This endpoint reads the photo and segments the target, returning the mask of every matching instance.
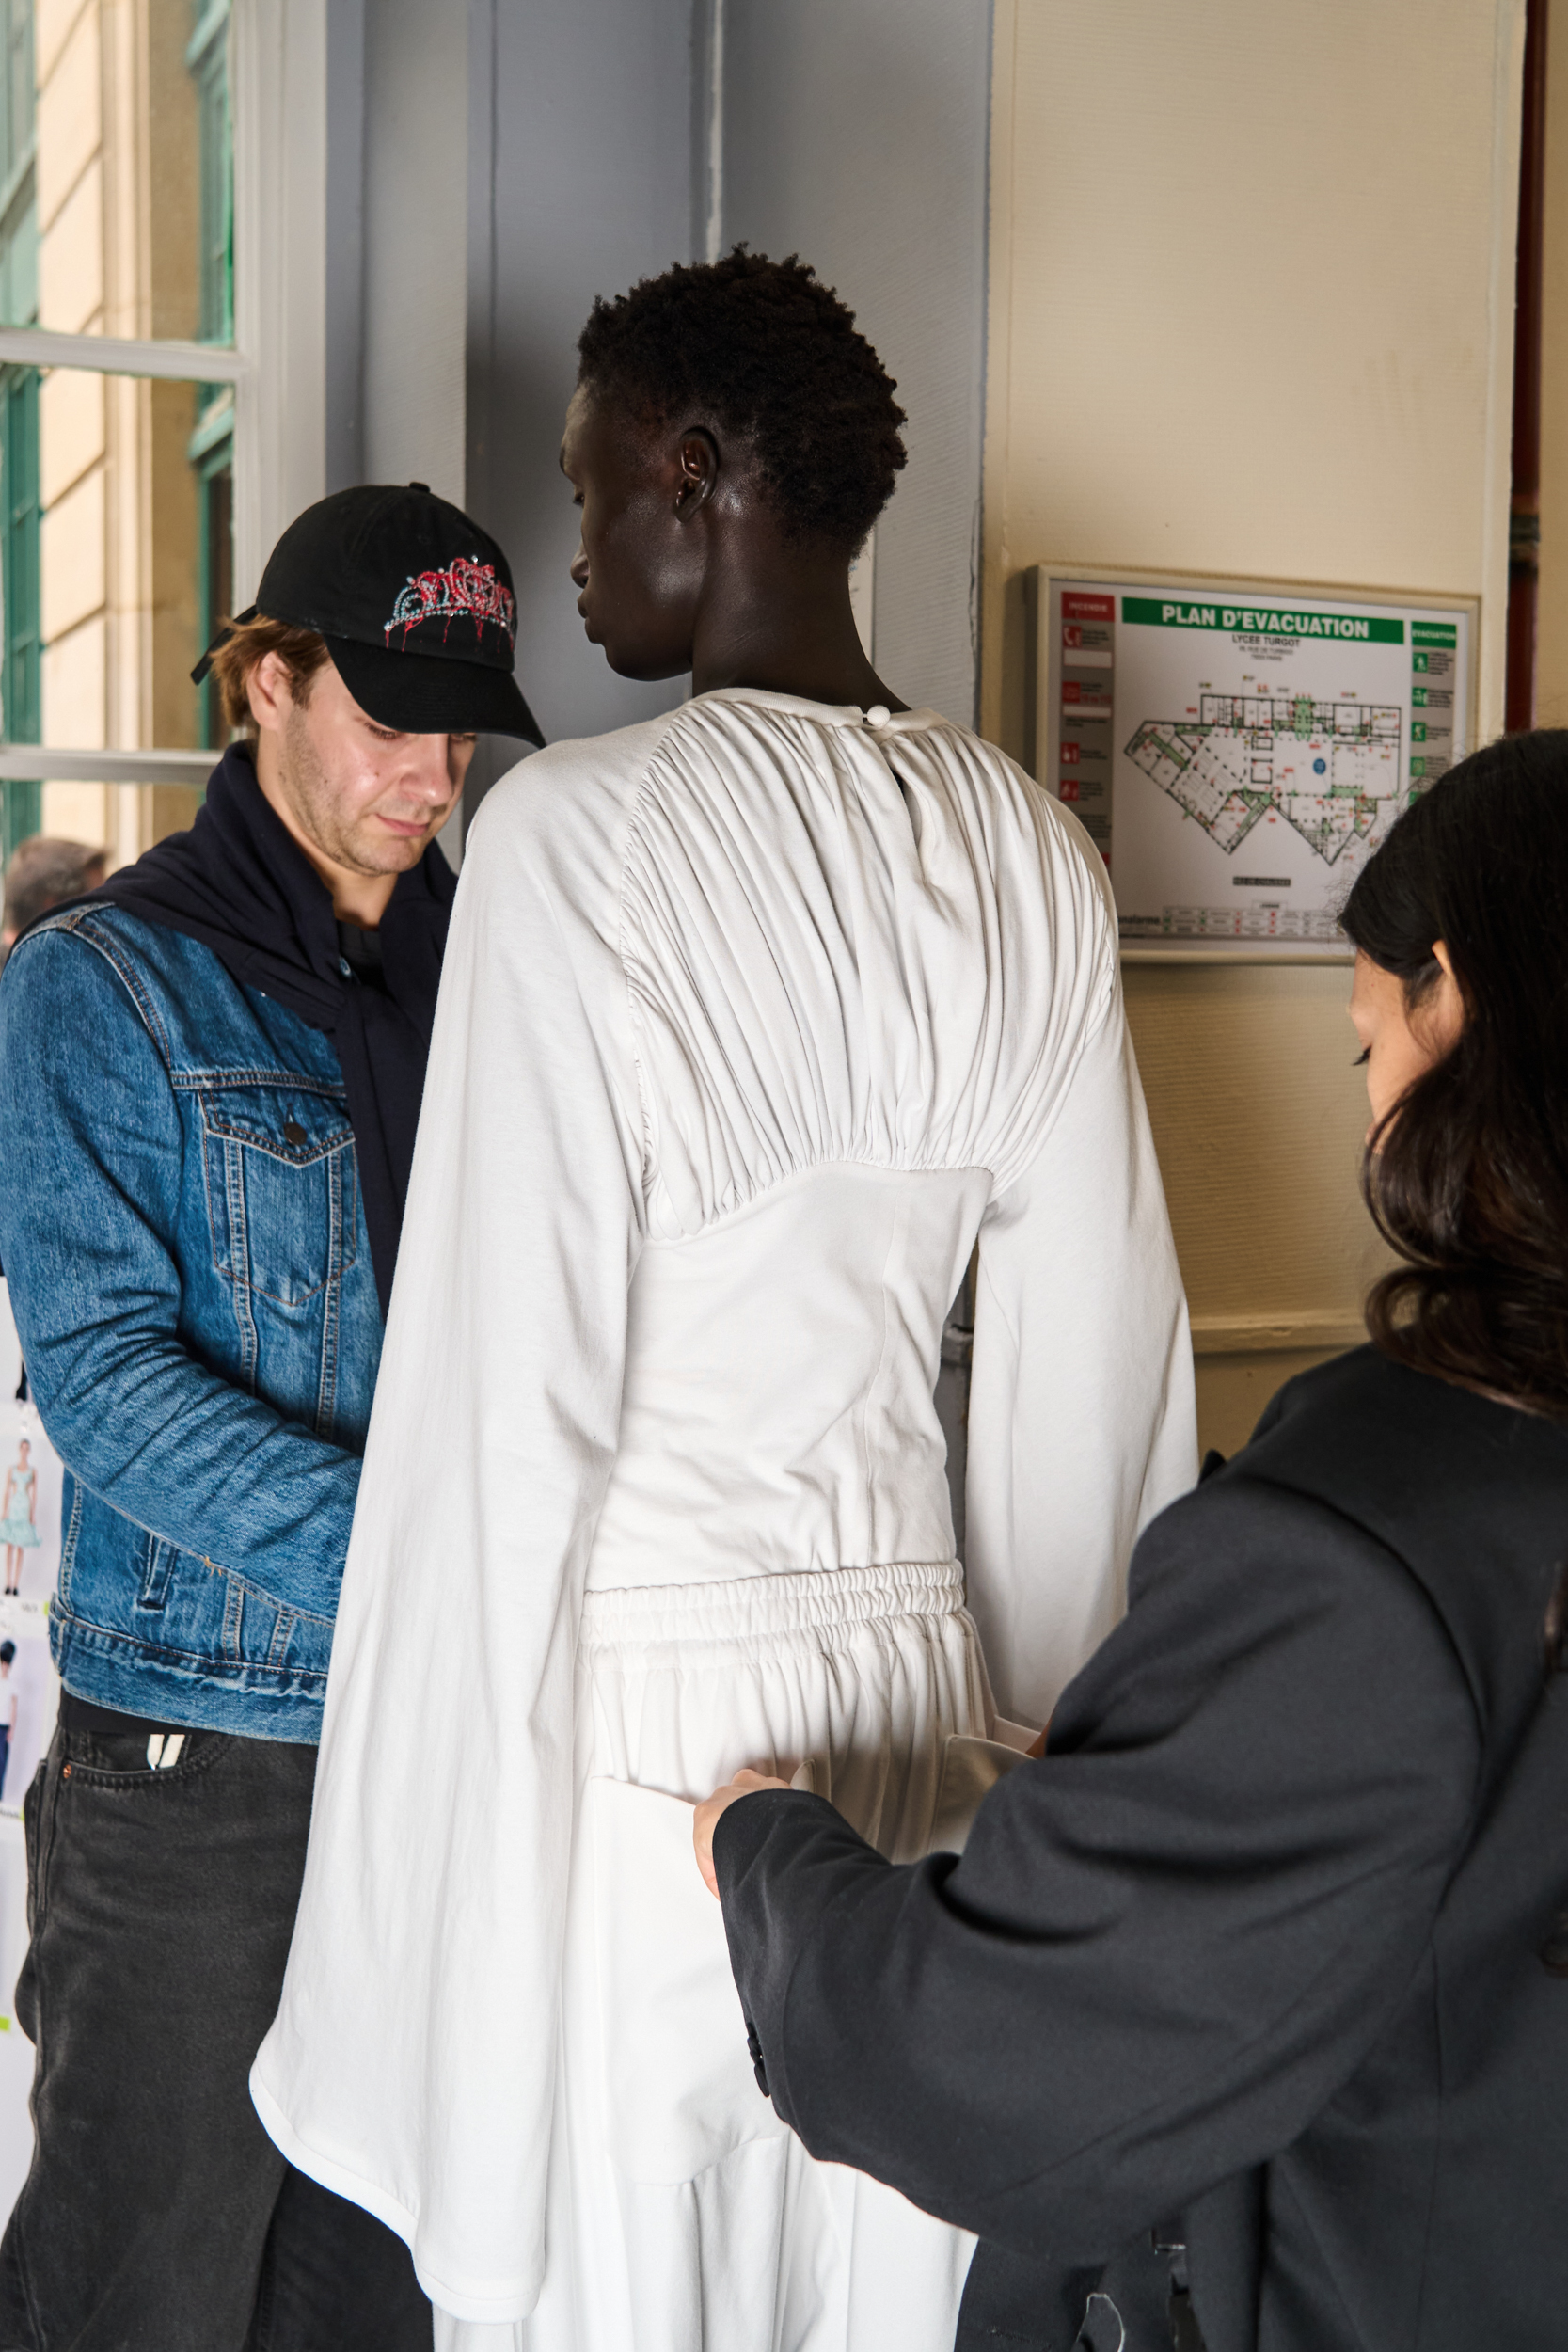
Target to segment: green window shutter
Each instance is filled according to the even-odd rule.
[[[0,367],[0,601],[4,630],[0,640],[0,711],[8,742],[38,742],[40,733],[39,423],[39,376],[32,367]],[[20,841],[39,833],[41,825],[41,783],[6,780],[0,815],[0,850],[7,859]]]

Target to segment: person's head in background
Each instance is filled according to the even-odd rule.
[[[1340,920],[1357,953],[1351,1013],[1365,1052],[1373,1117],[1364,1170],[1365,1196],[1379,1229],[1403,1263],[1374,1287],[1368,1308],[1369,1329],[1383,1351],[1413,1367],[1557,1418],[1568,1419],[1568,730],[1506,736],[1458,765],[1412,805],[1357,880]]]
[[[16,1646],[14,1642],[8,1638],[0,1643],[0,1672],[8,1677],[10,1667],[16,1654]]]
[[[677,266],[594,309],[579,342],[579,380],[568,412],[561,460],[581,509],[581,542],[571,569],[587,634],[619,675],[653,681],[691,672],[696,691],[733,684],[772,688],[846,704],[891,701],[861,647],[849,598],[848,567],[891,494],[905,457],[895,383],[839,297],[793,256],[780,262],[738,248],[715,264]]]
[[[92,892],[103,881],[107,868],[107,850],[70,840],[39,835],[22,842],[13,852],[5,872],[3,920],[0,924],[0,965],[22,932],[51,908]]]

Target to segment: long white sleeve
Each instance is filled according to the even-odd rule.
[[[450,940],[395,1290],[336,1635],[308,1868],[279,2016],[256,2062],[252,2090],[272,2136],[301,2169],[385,2218],[407,2239],[432,2299],[468,2319],[510,2319],[531,2309],[542,2277],[559,1965],[572,1820],[572,1675],[584,1568],[617,1438],[629,1277],[640,1245],[641,1137],[613,893],[622,860],[615,796],[571,797],[525,769],[495,793],[470,839]],[[545,793],[544,814],[520,824],[511,795]]]
[[[1154,1150],[1117,979],[1111,976],[1103,1016],[1088,1037],[1041,1150],[1025,1172],[992,1201],[981,1228],[966,1486],[966,1584],[1002,1714],[1037,1723],[1123,1612],[1128,1558],[1142,1525],[1194,1483],[1196,1469],[1194,1382],[1187,1313]]]

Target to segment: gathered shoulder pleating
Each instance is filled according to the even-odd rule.
[[[1106,1008],[1114,980],[1115,924],[1106,891],[1056,804],[991,747],[926,712],[880,727],[825,723],[816,707],[716,694],[689,705],[659,741],[628,826],[621,933],[651,1128],[650,1216],[654,1232],[689,1234],[794,1171],[835,1160],[904,1169],[987,1168],[1002,1190],[1030,1164],[1072,1068],[1074,1044]]]

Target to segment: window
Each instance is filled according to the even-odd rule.
[[[25,367],[0,366],[0,709],[7,741],[35,742],[40,739],[38,416],[37,375]],[[32,0],[0,0],[0,317],[6,324],[29,325],[37,316],[37,230],[34,182],[35,104]],[[0,858],[8,860],[17,842],[40,830],[42,787],[38,779],[9,778],[0,784]]]
[[[230,0],[195,0],[197,20],[185,58],[197,88],[198,133],[198,340],[218,344],[233,342],[233,180],[229,65]],[[198,635],[205,645],[232,609],[233,439],[234,407],[232,386],[204,388],[188,453],[198,482]],[[221,720],[211,680],[201,687],[200,741],[215,748],[222,740]]]
[[[219,730],[217,712],[188,674],[232,599],[235,463],[234,240],[230,0],[0,0],[0,850],[39,830],[106,845],[114,866],[192,818]]]
[[[3,652],[0,656],[0,701],[8,741],[35,744],[40,740],[39,534],[38,473],[38,376],[30,368],[9,366],[0,370],[0,588],[4,616]],[[7,779],[0,788],[0,854],[7,862],[18,842],[41,830],[42,788],[39,779]]]

